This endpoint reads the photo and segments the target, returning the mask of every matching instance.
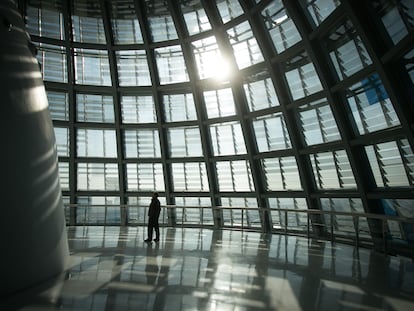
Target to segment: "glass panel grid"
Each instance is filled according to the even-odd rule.
[[[58,164],[58,168],[59,176],[60,186],[63,191],[67,191],[70,190],[69,173],[69,163],[60,161]]]
[[[210,197],[174,197],[176,206],[184,206],[184,208],[176,208],[176,219],[177,223],[185,224],[206,225],[214,225]],[[185,208],[190,207],[192,208]],[[193,208],[198,207],[200,208]]]
[[[389,36],[395,45],[397,44],[411,32],[413,31],[414,27],[413,18],[414,20],[414,3],[410,0],[392,1],[394,0],[385,0],[387,1],[375,2],[371,4],[375,9],[380,16],[381,16],[381,20]]]
[[[198,74],[200,79],[213,78],[220,80],[224,80],[229,77],[230,73],[230,69],[228,64],[222,54],[217,44],[215,36],[211,36],[192,42],[192,47],[196,62]]]
[[[107,205],[119,205],[120,201],[119,197],[103,196],[81,196],[77,198],[77,203],[78,205],[76,215],[76,224],[81,225],[120,225],[120,206],[104,206]],[[100,205],[98,206],[92,206],[94,205]]]
[[[410,199],[384,199],[380,201],[382,201],[386,214],[398,216],[410,219],[410,220],[414,219],[414,211],[413,207],[414,205],[414,200]],[[402,222],[393,228],[398,230],[392,230],[389,227],[389,232],[392,238],[401,238],[410,242],[414,242],[414,227],[412,223]]]

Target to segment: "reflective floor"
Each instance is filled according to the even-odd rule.
[[[290,236],[268,235],[252,232],[183,228],[161,228],[161,242],[148,244],[144,243],[146,227],[70,227],[68,232],[71,257],[69,271],[55,284],[34,297],[19,301],[20,306],[17,310],[321,310],[414,310],[414,264],[411,259],[400,257],[389,257],[364,249],[351,246]]]

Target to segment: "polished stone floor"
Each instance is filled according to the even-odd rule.
[[[389,257],[366,249],[323,241],[309,240],[299,237],[263,234],[255,232],[185,228],[161,228],[161,241],[157,243],[144,243],[146,227],[68,227],[68,234],[71,257],[67,273],[47,288],[21,299],[11,301],[5,310],[84,310],[287,310],[414,310],[414,264],[412,260],[404,257]]]

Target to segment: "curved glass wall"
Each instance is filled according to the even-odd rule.
[[[276,230],[287,223],[292,230],[306,225],[306,216],[292,212],[284,213],[280,209],[334,211],[414,216],[414,140],[413,135],[414,69],[414,6],[411,1],[267,0],[218,0],[214,1],[132,0],[28,0],[17,2],[27,21],[27,28],[38,51],[37,56],[46,87],[57,140],[60,176],[65,203],[79,204],[67,213],[68,224],[133,224],[142,222],[146,212],[140,205],[147,205],[152,191],[159,191],[162,204],[179,206],[164,213],[162,223],[190,225],[242,226],[268,231]],[[330,217],[313,217],[312,222],[327,224],[337,235],[355,232],[353,217],[345,215]],[[390,236],[413,242],[412,227],[388,224]],[[374,237],[379,225],[361,217],[359,221],[360,236]],[[109,205],[131,205],[127,210]],[[247,208],[220,210],[219,206]]]

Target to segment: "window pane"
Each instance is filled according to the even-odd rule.
[[[360,135],[399,125],[400,123],[387,92],[384,87],[381,80],[377,74],[374,74],[355,84],[346,90],[347,99],[355,124]]]
[[[243,14],[243,11],[241,6],[240,5],[238,0],[216,0],[217,8],[224,24],[235,18]]]
[[[106,51],[81,49],[75,48],[75,80],[77,84],[101,85],[110,86],[111,84],[111,79],[109,67],[108,52]]]
[[[203,92],[205,105],[206,105],[206,110],[209,118],[225,117],[226,116],[235,115],[236,113],[233,95],[232,90],[229,88],[223,89]]]
[[[188,162],[184,163],[172,163],[172,169],[173,185],[174,191],[209,191],[209,188],[207,176],[205,163],[201,162]]]
[[[125,130],[124,134],[125,152],[125,156],[128,158],[156,158],[161,156],[160,145],[159,139],[158,130],[148,129],[140,129],[136,130]]]
[[[322,90],[322,86],[313,64],[309,60],[306,51],[290,60],[287,64],[287,72],[285,73],[291,95],[294,100],[310,95]]]
[[[168,46],[170,47],[159,48],[155,49],[155,54],[159,77],[161,84],[168,84],[172,83],[185,82],[189,81],[189,79],[183,55],[182,51],[180,46]]]
[[[318,26],[342,3],[338,0],[302,0],[302,1],[307,7],[307,9],[311,16],[314,23]]]
[[[241,226],[253,228],[259,228],[262,226],[261,221],[259,208],[258,207],[256,198],[246,197],[221,197],[222,207],[235,207],[235,209],[223,209],[223,222],[225,226]]]
[[[27,7],[27,29],[29,34],[38,36],[43,37],[47,37],[62,40],[64,40],[64,23],[62,11],[63,9],[62,4],[60,0],[55,1],[29,0]]]
[[[302,189],[298,167],[296,161],[294,157],[282,157],[280,158],[271,158],[263,159],[262,162],[265,177],[266,189],[268,191],[293,190],[300,190]]]
[[[217,80],[222,81],[228,80],[230,73],[230,68],[226,60],[222,55],[214,36],[212,36],[192,42],[193,52],[195,57],[197,68],[198,74],[200,79],[213,78]]]
[[[163,173],[162,164],[158,163],[129,163],[126,165],[127,183],[127,191],[164,191],[164,177]]]
[[[214,225],[211,205],[211,201],[209,197],[175,197],[175,204],[178,206],[186,206],[183,208],[176,208],[176,219],[177,223],[182,224]],[[200,208],[185,208],[186,207],[198,207]]]
[[[152,96],[121,96],[122,121],[124,123],[154,123],[157,121],[154,101]]]
[[[77,155],[83,157],[116,157],[117,155],[115,130],[78,129],[77,132]]]
[[[263,61],[263,57],[261,51],[257,42],[250,27],[250,24],[246,21],[228,30],[227,33],[231,44],[233,48],[233,52],[239,69],[242,69],[261,62]]]
[[[214,151],[214,155],[218,156],[221,155],[227,155],[246,154],[246,148],[242,131],[240,123],[236,122],[228,122],[230,123],[225,123],[210,125],[210,132]]]
[[[357,229],[359,236],[366,238],[371,238],[370,231],[366,217],[358,217],[358,224],[356,221],[352,216],[342,215],[333,215],[331,219],[330,215],[326,214],[324,217],[325,223],[329,232],[332,225],[335,234],[336,233],[355,236],[356,234]],[[326,211],[347,212],[360,213],[364,213],[363,205],[361,200],[356,198],[320,198],[322,210]],[[357,223],[359,227],[355,227]]]
[[[168,8],[168,4],[166,0],[153,1],[151,0],[145,0],[146,10],[148,20],[150,28],[150,33],[153,42],[157,42],[175,39],[179,38],[178,37],[173,20]]]
[[[77,190],[101,190],[106,191],[115,190],[119,190],[118,172],[118,168],[117,164],[113,163],[77,163]]]
[[[132,51],[129,50],[125,51],[116,51],[117,66],[119,77],[119,86],[147,86],[151,85],[151,79],[146,55],[146,51]]]
[[[207,30],[211,29],[211,26],[204,9],[201,4],[197,1],[193,2],[189,1],[180,1],[182,11],[189,35],[193,35]]]
[[[265,152],[275,150],[287,149],[291,148],[291,144],[289,134],[287,130],[283,115],[282,113],[281,113],[258,117],[253,119],[253,123],[254,131],[259,152]]]
[[[310,156],[311,161],[317,186],[320,189],[333,189],[352,188],[356,188],[356,184],[346,151],[338,150],[338,151],[318,153]]]
[[[98,43],[106,43],[105,33],[103,23],[101,8],[100,4],[100,0],[73,0],[72,10],[73,14],[72,17],[73,39],[75,41],[81,42]]]
[[[113,100],[112,96],[97,95],[85,94],[76,94],[77,112],[77,121],[84,122],[115,123],[114,116],[114,111]]]
[[[67,72],[66,49],[60,46],[55,46],[42,43],[39,43],[38,47],[37,60],[39,61],[42,74],[44,81],[50,81],[63,83],[67,82]]]
[[[242,161],[221,161],[216,163],[216,167],[218,178],[218,185],[219,191],[254,191],[254,186],[251,174],[249,162],[245,161],[241,160]]]
[[[329,52],[330,57],[335,67],[339,79],[342,80],[350,76],[373,63],[360,37],[356,33],[355,29],[350,21],[346,21],[329,36],[327,47]]]
[[[414,2],[411,0],[403,0],[399,1],[389,0],[382,1],[375,1],[370,4],[375,8],[377,12],[381,17],[381,19],[388,33],[394,44],[396,44],[409,34],[408,33],[413,31],[414,6]]]
[[[268,108],[273,107],[279,106],[279,100],[272,82],[270,78],[265,79],[251,82],[243,84],[246,97],[248,102],[249,110],[251,111],[255,111]]]
[[[378,187],[389,187],[410,186],[414,186],[414,155],[411,147],[406,139],[394,141],[368,146],[364,147],[366,151],[374,177]]]
[[[76,224],[85,224],[116,225],[120,225],[120,206],[105,206],[108,205],[119,205],[120,201],[119,197],[105,196],[78,196],[77,199],[77,204],[78,204],[76,216]]]
[[[278,53],[282,52],[301,40],[301,37],[292,19],[288,15],[281,0],[274,1],[262,11],[262,16],[265,22],[266,28],[267,28],[272,39],[272,41]]]
[[[57,92],[47,90],[47,96],[49,105],[49,109],[51,116],[52,120],[57,120],[68,121],[69,119],[69,110],[68,95],[67,93]]]
[[[69,156],[70,147],[69,136],[69,132],[68,128],[54,127],[54,130],[56,141],[57,152],[58,156],[62,156],[67,157]]]
[[[300,123],[304,140],[307,145],[311,145],[325,143],[332,141],[340,140],[341,138],[337,125],[328,102],[325,97],[323,99],[303,105],[298,108]]]
[[[59,178],[61,190],[66,191],[70,190],[69,175],[69,163],[65,162],[59,162],[58,164]]]
[[[119,0],[115,1],[111,1],[110,4],[112,6],[111,13],[111,22],[114,39],[114,44],[130,44],[143,43],[143,40],[139,23],[134,5],[134,0]]]
[[[202,156],[202,150],[200,132],[198,127],[181,127],[179,128],[172,128],[168,129],[168,145],[171,157],[183,157]]]
[[[197,116],[192,93],[187,94],[183,94],[165,95],[163,96],[164,112],[164,117],[166,122],[174,122],[192,120],[197,120]]]

